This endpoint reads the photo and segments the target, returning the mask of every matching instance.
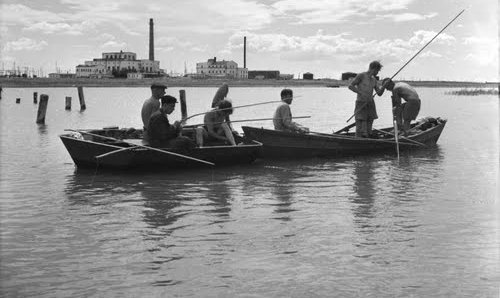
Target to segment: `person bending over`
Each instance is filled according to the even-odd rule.
[[[413,87],[406,83],[402,82],[394,82],[389,78],[385,78],[383,81],[383,86],[386,86],[386,89],[392,91],[392,97],[393,114],[396,119],[398,126],[401,127],[403,134],[406,135],[410,129],[411,121],[416,119],[419,113],[421,105],[421,101],[418,94]],[[406,100],[403,104],[401,99]]]
[[[233,133],[227,121],[228,117],[232,114],[233,110],[231,101],[226,100],[221,100],[216,108],[207,113],[204,118],[204,130],[203,134],[197,133],[197,142],[201,147],[205,141],[222,141],[227,144],[236,145]]]

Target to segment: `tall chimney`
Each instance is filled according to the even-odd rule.
[[[244,38],[244,68],[246,68],[246,35]]]
[[[152,61],[154,60],[154,29],[153,20],[154,19],[150,18],[149,27],[149,60]]]

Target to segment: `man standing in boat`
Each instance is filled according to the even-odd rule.
[[[374,61],[369,64],[369,71],[360,73],[353,79],[348,88],[353,92],[357,93],[357,97],[354,111],[356,127],[356,137],[370,137],[372,131],[373,121],[378,118],[373,94],[372,93],[374,89],[377,95],[381,96],[384,92],[384,88],[379,88],[377,84],[377,79],[376,77],[382,67],[381,63],[378,61]]]
[[[161,148],[186,149],[194,148],[195,146],[194,142],[190,139],[183,136],[179,136],[182,126],[180,122],[176,121],[172,124],[169,123],[168,116],[170,114],[175,110],[175,105],[178,100],[174,97],[169,95],[161,96],[161,108],[157,111],[153,113],[149,121],[149,126],[148,130],[150,143],[151,147]]]
[[[151,119],[152,114],[160,109],[160,98],[165,95],[165,89],[167,89],[166,85],[156,83],[151,85],[151,92],[152,94],[150,98],[145,100],[143,104],[141,112],[141,116],[143,124],[143,139],[147,142],[149,142],[148,132],[150,117]]]
[[[273,118],[273,122],[275,130],[304,133],[308,133],[309,131],[308,127],[304,127],[297,123],[292,121],[292,115],[290,106],[293,100],[293,91],[290,89],[283,89],[281,92],[281,98],[282,102],[277,108],[274,114]]]
[[[388,90],[392,91],[392,97],[393,115],[395,116],[398,126],[402,127],[402,131],[405,136],[410,129],[411,121],[416,119],[420,110],[421,102],[418,94],[413,87],[406,83],[402,82],[394,82],[389,78],[385,78],[383,81],[383,86]],[[402,103],[401,99],[405,99],[405,103]]]

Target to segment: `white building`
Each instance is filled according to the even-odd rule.
[[[244,68],[238,68],[237,62],[231,61],[224,61],[226,60],[218,61],[216,60],[216,56],[212,59],[210,59],[206,62],[201,62],[196,64],[196,69],[197,75],[204,77],[221,78],[233,78],[244,79],[248,78],[248,69]]]
[[[121,52],[112,52],[102,53],[102,58],[95,58],[91,61],[87,61],[82,65],[76,66],[76,77],[100,78],[103,77],[112,77],[114,72],[126,70],[131,73],[137,73],[153,75],[163,75],[163,71],[159,66],[159,61],[154,60],[154,61],[143,59],[137,60],[136,53],[119,51]]]

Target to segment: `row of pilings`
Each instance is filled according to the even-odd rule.
[[[46,94],[42,94],[38,97],[38,92],[33,92],[33,104],[38,104],[38,110],[37,114],[36,123],[41,124],[45,124],[45,118],[48,105],[49,96]],[[77,88],[80,106],[80,111],[85,111],[86,107],[83,88],[82,86],[78,86]],[[71,110],[72,104],[72,97],[66,95],[65,102],[65,110]],[[16,103],[19,104],[21,103],[21,98],[16,98]],[[2,98],[2,87],[0,87],[0,101]]]
[[[45,124],[45,118],[48,105],[49,96],[45,94],[42,94],[39,96],[40,102],[38,103],[38,92],[33,92],[33,104],[38,104],[38,109],[36,123],[41,124]],[[186,99],[186,95],[185,90],[179,90],[179,97],[181,105],[181,111],[182,117],[184,120],[187,116]],[[80,106],[80,111],[85,111],[86,107],[83,88],[82,86],[78,86],[77,88]],[[65,110],[71,110],[72,101],[72,97],[66,96],[65,99]],[[16,103],[19,104],[21,103],[21,98],[16,98]],[[0,87],[0,101],[2,98],[2,87]]]

